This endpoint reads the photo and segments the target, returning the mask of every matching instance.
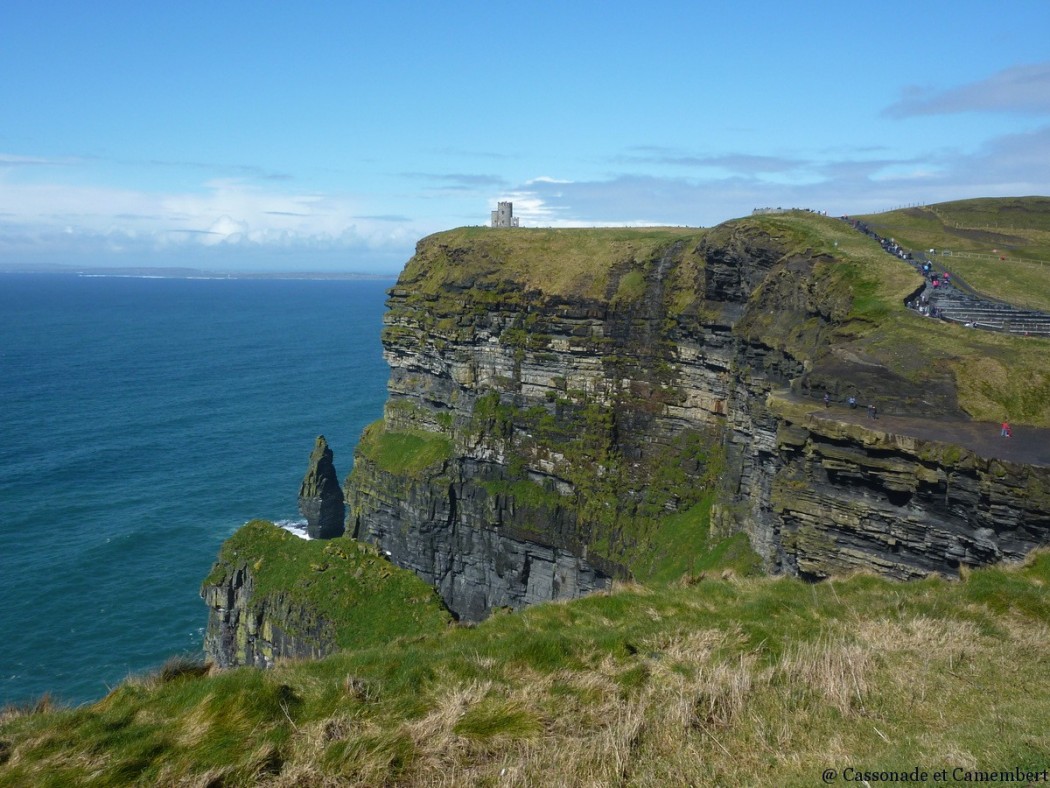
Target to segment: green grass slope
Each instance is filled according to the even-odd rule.
[[[640,269],[666,246],[677,241],[694,247],[704,231],[694,228],[598,228],[552,229],[531,228],[497,229],[482,227],[466,227],[439,233],[422,240],[401,276],[400,283],[411,288],[416,295],[426,296],[441,293],[459,293],[465,288],[474,288],[475,299],[497,283],[514,281],[521,291],[538,291],[550,296],[596,299],[605,297],[610,286],[610,276],[618,269]]]
[[[1023,197],[1019,198],[985,198],[944,203],[859,217],[883,237],[891,237],[907,248],[918,250],[936,249],[939,263],[961,276],[981,293],[1021,306],[1050,311],[1050,197]]]
[[[1050,629],[1050,554],[1041,553],[1022,566],[976,570],[957,582],[931,579],[904,585],[864,575],[810,586],[793,579],[691,577],[687,582],[650,589],[630,585],[570,603],[542,605],[480,624],[264,671],[243,668],[209,676],[175,666],[153,677],[129,681],[96,704],[75,709],[7,709],[0,723],[0,785],[522,785],[816,785],[825,769],[885,770],[1041,770],[1050,767],[1050,659],[1044,646]]]
[[[304,605],[331,624],[334,643],[340,647],[377,645],[402,636],[410,636],[442,630],[452,619],[434,589],[411,572],[395,567],[372,546],[345,536],[328,540],[304,540],[266,521],[255,520],[240,528],[223,544],[217,561],[203,586],[220,584],[238,565],[247,567],[255,581],[255,592],[251,604],[257,607],[279,596],[288,604]]]
[[[768,325],[759,321],[749,329],[773,347],[784,347],[806,361],[818,352],[881,366],[911,382],[933,388],[947,375],[956,390],[960,409],[975,420],[993,422],[1005,419],[1041,427],[1050,426],[1050,340],[982,332],[921,317],[904,307],[903,301],[923,280],[909,265],[884,252],[878,244],[840,221],[803,213],[738,220],[763,229],[782,241],[789,254],[806,252],[827,255],[832,262],[815,267],[810,289],[826,293],[824,299],[833,304],[846,304],[830,310],[835,324],[816,347],[804,328],[787,331],[777,321],[776,311],[767,312]],[[888,213],[864,218],[880,233],[902,238],[876,221]],[[1050,296],[1050,276],[1045,283],[1029,282],[1031,292]],[[1041,232],[1043,213],[1035,212],[1033,236]],[[977,262],[983,270],[999,262]]]

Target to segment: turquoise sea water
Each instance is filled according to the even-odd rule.
[[[385,290],[391,281],[201,280],[0,274],[0,638],[0,704],[27,701],[48,692],[62,702],[77,703],[98,698],[127,675],[153,669],[174,653],[199,655],[207,611],[197,593],[223,540],[249,518],[298,519],[297,494],[316,435],[326,434],[341,478],[351,470],[353,448],[363,427],[381,416],[387,375],[379,340]]]

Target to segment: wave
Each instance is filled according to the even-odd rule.
[[[310,540],[311,538],[308,534],[307,529],[308,525],[307,520],[303,519],[291,520],[290,519],[273,521],[275,525],[305,540]]]

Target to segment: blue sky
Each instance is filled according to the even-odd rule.
[[[1050,3],[1044,0],[823,3],[569,2],[314,2],[63,2],[11,0],[0,5],[0,264],[183,266],[214,269],[398,271],[420,237],[442,229],[486,222],[498,199],[512,199],[523,226],[683,224],[709,226],[765,206],[800,206],[840,215],[972,197],[1050,194]]]

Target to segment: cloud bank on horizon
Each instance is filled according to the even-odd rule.
[[[455,226],[484,223],[497,200],[511,199],[523,226],[710,225],[770,205],[855,214],[970,197],[1050,194],[1050,63],[1044,41],[1050,18],[1046,0],[1021,0],[996,8],[972,2],[889,3],[870,9],[759,2],[715,11],[668,0],[641,9],[582,0],[565,8],[510,7],[502,19],[485,4],[469,2],[450,8],[398,2],[362,8],[275,9],[237,1],[217,7],[194,2],[163,9],[117,1],[101,13],[63,2],[12,4],[0,12],[10,46],[1,47],[0,116],[0,267],[45,264],[397,272],[421,235]]]

